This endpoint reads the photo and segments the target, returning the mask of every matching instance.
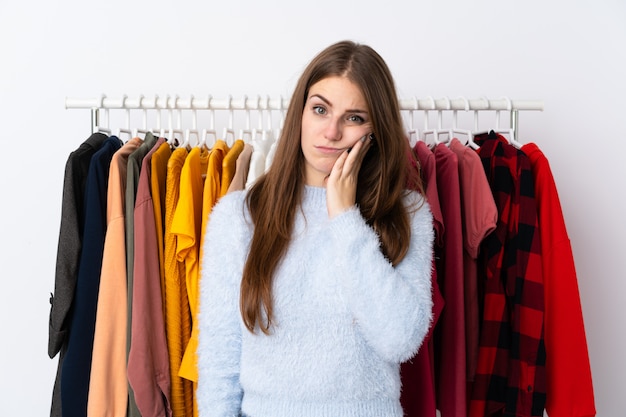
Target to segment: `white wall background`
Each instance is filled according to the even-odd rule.
[[[305,63],[324,46],[346,37],[372,45],[386,59],[395,76],[401,97],[456,96],[544,100],[546,111],[521,113],[521,142],[535,141],[549,158],[556,179],[575,256],[588,339],[599,417],[625,416],[623,396],[626,391],[626,333],[624,303],[626,288],[626,204],[624,196],[626,141],[623,124],[626,113],[626,3],[620,0],[573,1],[426,1],[382,0],[298,2],[285,0],[204,2],[194,1],[93,1],[71,0],[19,2],[0,1],[0,147],[4,155],[0,164],[0,327],[3,333],[0,351],[0,414],[8,416],[47,416],[57,361],[47,358],[49,295],[53,288],[65,158],[91,133],[88,110],[64,110],[65,97],[90,98],[105,93],[110,97],[172,94],[219,97],[264,94],[288,96]]]

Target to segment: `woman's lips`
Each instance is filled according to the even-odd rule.
[[[338,148],[322,146],[318,146],[314,147],[321,153],[326,154],[335,154],[343,152],[346,148]]]

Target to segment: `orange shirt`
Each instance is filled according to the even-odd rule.
[[[107,193],[107,229],[104,246],[95,327],[87,410],[89,416],[125,415],[128,401],[128,387],[126,357],[127,337],[127,323],[128,313],[126,300],[127,295],[125,232],[125,192],[128,155],[135,151],[143,142],[140,138],[132,138],[113,155],[110,166]]]

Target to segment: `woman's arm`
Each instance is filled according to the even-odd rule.
[[[356,206],[334,218],[330,223],[334,238],[333,244],[339,270],[337,276],[341,281],[344,294],[356,322],[369,345],[385,359],[394,362],[401,362],[410,358],[416,353],[430,326],[432,311],[431,280],[433,248],[433,235],[432,216],[428,206],[425,202],[417,211],[411,214],[411,242],[407,253],[403,260],[394,268],[381,252],[379,240],[375,232],[365,221]],[[409,203],[414,203],[420,199],[418,194],[410,193]]]
[[[243,219],[243,194],[238,192],[224,196],[212,211],[204,242],[201,269],[199,324],[198,368],[199,378],[197,392],[198,412],[202,417],[215,416],[223,417],[240,416],[242,390],[239,381],[241,342],[241,315],[239,309],[239,293],[241,278],[243,252],[247,246],[243,242],[245,223]]]

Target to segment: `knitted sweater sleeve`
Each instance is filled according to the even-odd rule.
[[[355,321],[367,343],[384,359],[393,362],[402,362],[412,357],[418,350],[429,328],[432,314],[431,278],[434,234],[431,215],[428,204],[424,202],[419,208],[411,214],[411,240],[407,254],[395,268],[383,255],[380,249],[378,237],[375,232],[365,221],[356,207],[334,218],[329,224],[332,229],[334,252],[336,256],[337,277],[341,281],[343,294]],[[420,196],[412,192],[407,199],[409,204],[419,203]]]
[[[205,235],[201,268],[200,299],[199,313],[198,378],[197,399],[199,415],[205,417],[211,416],[230,417],[240,415],[242,390],[239,380],[241,343],[242,339],[239,306],[239,291],[244,258],[247,251],[247,244],[244,232],[246,226],[243,211],[243,193],[233,192],[221,198],[212,211]]]

